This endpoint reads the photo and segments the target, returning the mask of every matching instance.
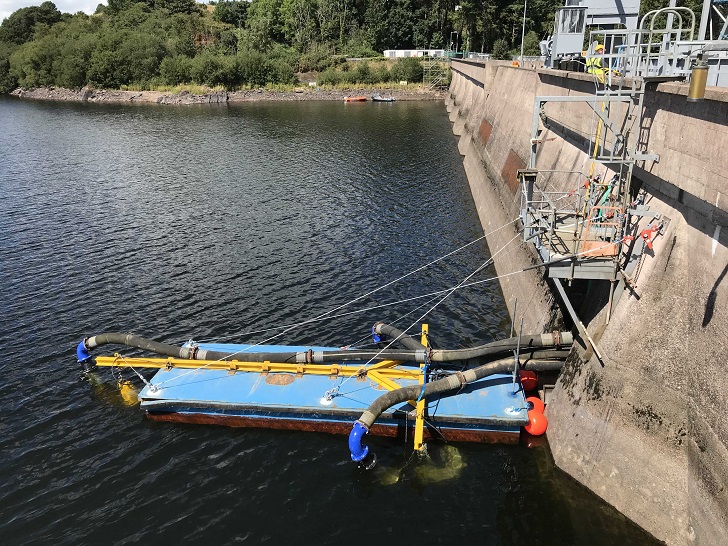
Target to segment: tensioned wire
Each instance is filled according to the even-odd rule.
[[[377,305],[365,309],[345,312],[336,315],[332,314],[364,298],[382,290],[455,254],[510,225],[514,224],[518,218],[511,221],[436,259],[374,289],[315,317],[304,321],[287,325],[237,333],[230,335],[243,337],[282,329],[279,333],[242,350],[247,351],[252,348],[266,343],[292,330],[315,322],[337,318],[390,306],[428,296],[427,295],[408,298],[395,302]],[[431,296],[436,296],[452,288],[430,293]]]
[[[279,337],[292,330],[317,321],[330,318],[333,313],[358,301],[394,284],[447,258],[480,241],[504,228],[517,222],[517,218],[477,238],[456,249],[417,268],[397,278],[367,292],[313,318],[284,327],[280,332],[254,344],[227,355],[227,358],[249,351],[255,347],[259,346]],[[198,368],[156,384],[154,385],[158,387],[172,379],[177,380],[187,374],[197,372],[209,366],[215,362],[225,360],[221,358]],[[484,267],[482,266],[476,270],[479,271]]]
[[[444,301],[448,297],[457,290],[466,287],[497,280],[528,271],[534,267],[526,268],[494,277],[466,284],[467,281],[484,268],[488,266],[495,256],[503,250],[520,235],[520,232],[512,239],[472,273],[465,278],[456,286],[440,292],[446,292],[441,300],[433,306],[423,315],[418,320],[414,322],[398,336],[365,363],[359,367],[361,371],[365,370],[367,366],[383,352],[404,335],[410,329],[416,325],[428,314]],[[340,395],[339,390],[350,378],[356,376],[352,375],[342,380],[340,384],[327,391],[324,395],[325,398],[330,399]],[[615,243],[609,243],[599,247],[571,255],[567,258],[573,258],[610,246]],[[538,266],[544,266],[549,264],[543,263]]]
[[[530,266],[525,268],[482,280],[466,283],[465,281],[470,278],[483,267],[487,267],[487,263],[485,263],[460,283],[454,287],[424,295],[412,297],[401,301],[409,301],[431,296],[434,294],[452,293],[459,289],[466,288],[488,282],[500,280],[512,276],[523,273],[529,270],[540,267],[545,267],[554,262],[548,262],[546,263],[538,264],[534,266]],[[154,385],[150,384],[150,387],[157,387],[171,380],[177,380],[191,373],[195,373],[203,369],[212,364],[224,360],[222,359],[218,359],[198,368],[190,370],[173,378],[168,379]],[[563,258],[564,260],[578,257],[613,245],[615,243],[611,242],[595,248],[578,253],[566,256]],[[382,351],[386,349],[389,345],[400,338],[396,338],[386,347]],[[237,353],[233,353],[227,357],[243,352],[239,351]],[[418,323],[422,319],[418,319],[413,325]],[[331,390],[340,388],[338,386]],[[560,259],[555,261],[561,261]],[[392,305],[393,303],[386,305]],[[443,300],[447,297],[446,295]],[[424,316],[426,316],[427,312]]]
[[[417,268],[401,276],[375,288],[366,293],[356,297],[317,316],[300,322],[285,326],[280,332],[244,349],[237,352],[245,352],[257,346],[262,345],[296,328],[318,321],[329,318],[331,314],[360,300],[384,289],[453,255],[516,222],[517,218],[469,242],[456,249]],[[270,328],[272,329],[261,330],[237,334],[243,336],[272,330],[276,330],[279,328]]]
[[[422,315],[401,332],[398,336],[393,339],[366,362],[360,366],[359,370],[365,370],[368,365],[387,349],[403,336],[412,328],[417,325],[428,315],[464,284],[475,275],[493,263],[495,257],[520,236],[520,230],[515,236],[484,262],[455,286],[445,291],[445,295],[441,298]],[[325,398],[329,399],[330,395],[336,396],[340,388],[350,379],[356,376],[350,375],[337,386],[326,392]]]

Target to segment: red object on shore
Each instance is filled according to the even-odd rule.
[[[351,96],[353,97],[346,96],[344,99],[345,102],[359,102],[366,101],[368,97],[364,96]]]

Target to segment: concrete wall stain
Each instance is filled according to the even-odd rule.
[[[663,418],[660,413],[658,413],[652,405],[648,404],[644,406],[640,406],[628,403],[636,417],[637,425],[647,431],[663,425]]]
[[[501,174],[502,180],[504,180],[512,192],[516,192],[519,185],[517,170],[526,168],[526,164],[513,149],[510,149],[505,163],[502,169]]]
[[[482,142],[483,146],[486,146],[490,137],[492,133],[493,128],[491,123],[487,119],[483,118],[479,127],[478,133]]]
[[[586,379],[585,384],[587,399],[590,400],[600,400],[604,397],[604,392],[601,379],[593,369],[588,369],[586,373]]]

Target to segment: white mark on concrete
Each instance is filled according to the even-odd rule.
[[[716,200],[715,205],[716,209],[718,207],[718,203],[721,195],[720,192],[717,192]]]
[[[713,237],[712,248],[712,256],[714,257],[717,248],[721,227],[720,225],[716,225]]]

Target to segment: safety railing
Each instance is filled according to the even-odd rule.
[[[640,79],[684,77],[690,73],[690,60],[692,52],[682,50],[678,44],[692,41],[695,33],[695,16],[691,9],[678,7],[651,11],[642,18],[639,29],[633,30],[597,30],[590,32],[590,44],[604,44],[604,54],[598,54],[592,50],[587,56],[587,64],[596,64],[601,70],[600,79],[604,83],[610,84],[615,77],[642,78]]]
[[[547,261],[553,254],[570,254],[578,251],[579,239],[583,221],[584,196],[582,193],[583,187],[577,185],[572,191],[543,191],[535,184],[536,178],[525,171],[521,178],[521,218],[524,228],[524,241],[532,242]],[[572,173],[582,178],[582,173]]]

